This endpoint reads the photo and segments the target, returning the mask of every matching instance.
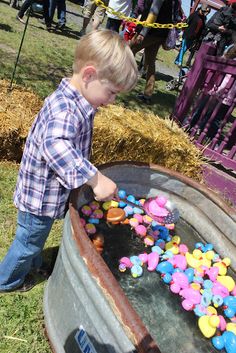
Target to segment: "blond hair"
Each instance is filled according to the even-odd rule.
[[[132,89],[137,81],[137,75],[138,71],[136,62],[133,54],[130,48],[117,32],[104,29],[93,31],[81,38],[78,43],[75,52],[73,67],[73,71],[75,74],[80,72],[83,67],[89,65],[94,65],[98,72],[99,79],[110,82],[111,83],[125,91]]]

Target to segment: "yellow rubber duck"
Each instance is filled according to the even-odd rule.
[[[236,323],[229,323],[226,325],[226,329],[227,331],[231,331],[232,332],[236,335]]]
[[[231,263],[231,262],[230,258],[227,257],[222,260],[223,261],[218,262],[213,265],[214,267],[218,267],[219,269],[219,275],[222,275],[223,276],[227,274],[228,265],[229,267]]]
[[[219,276],[218,274],[217,279],[218,283],[219,282],[229,290],[229,292],[233,291],[234,287],[235,287],[235,283],[234,279],[230,276]]]
[[[170,242],[167,242],[165,246],[165,250],[169,250],[170,251],[175,255],[177,255],[179,252],[179,246],[181,239],[179,236],[173,236]]]
[[[220,323],[220,318],[216,315],[209,316],[207,315],[203,315],[205,316],[201,316],[198,320],[198,325],[200,330],[205,337],[209,338],[215,335],[217,327]]]
[[[194,253],[185,252],[187,253],[185,254],[188,265],[193,268],[199,268],[202,264],[202,251],[198,249],[196,249],[192,252]]]

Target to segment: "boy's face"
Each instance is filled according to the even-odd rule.
[[[91,81],[89,85],[88,84],[88,89],[84,95],[84,96],[87,100],[95,109],[101,106],[105,106],[114,102],[117,94],[121,91],[120,90],[112,84],[108,82],[99,80],[100,79],[96,79],[92,81]]]
[[[83,96],[95,109],[101,106],[105,106],[114,102],[117,94],[122,90],[117,87],[107,80],[103,80],[99,79],[97,71],[95,67],[91,66],[87,66],[81,70],[81,72],[77,75],[73,75],[71,82],[80,92]]]

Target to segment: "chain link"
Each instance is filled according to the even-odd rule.
[[[181,29],[189,26],[185,23],[180,22],[175,24],[171,23],[166,24],[156,23],[149,23],[146,21],[141,21],[135,18],[125,16],[125,15],[120,12],[116,11],[112,8],[108,6],[106,6],[102,0],[94,0],[94,3],[98,6],[102,7],[102,8],[106,9],[106,11],[118,17],[119,18],[128,22],[132,22],[138,25],[142,25],[143,27],[160,28],[165,28],[170,29],[174,28]]]

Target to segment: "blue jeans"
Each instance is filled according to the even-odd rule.
[[[39,268],[42,263],[42,258],[41,254],[46,240],[48,236],[54,221],[52,218],[45,216],[39,216],[26,212],[18,211],[17,228],[15,237],[4,259],[0,264],[0,290],[11,290],[17,288],[24,282],[25,276],[29,273],[32,268]]]
[[[58,24],[61,25],[65,25],[66,21],[66,0],[50,0],[49,3],[49,16],[50,22],[52,22],[54,16],[55,10],[57,7],[57,12]]]
[[[175,60],[175,64],[178,65],[182,65],[183,61],[184,54],[186,53],[186,52],[190,47],[192,43],[190,40],[183,39],[182,42],[181,48],[178,55]]]

